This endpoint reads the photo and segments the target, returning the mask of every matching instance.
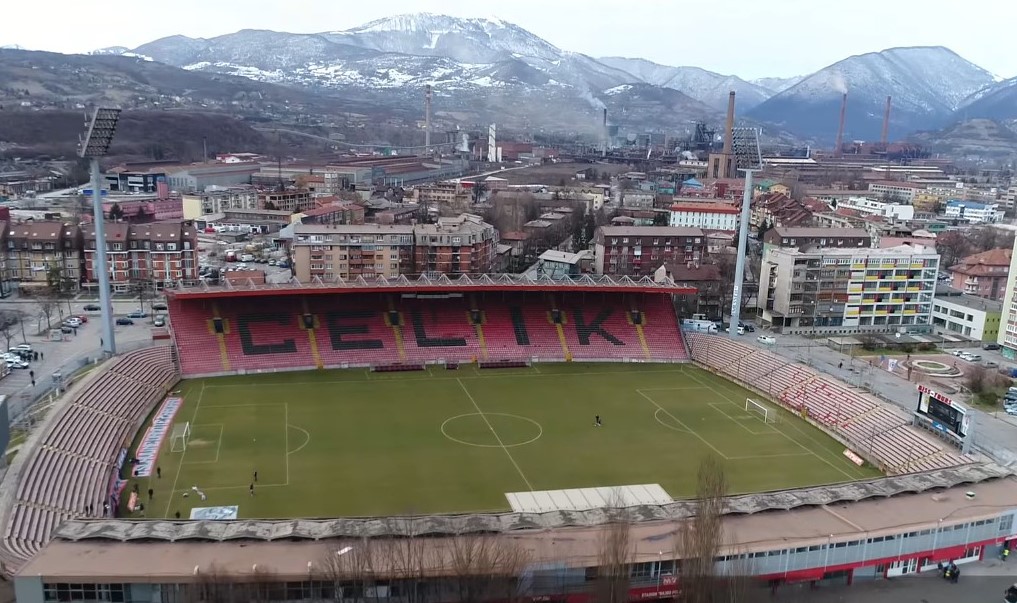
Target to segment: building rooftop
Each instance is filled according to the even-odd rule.
[[[904,245],[886,248],[853,247],[849,248],[819,248],[807,251],[801,251],[796,248],[781,248],[775,249],[770,253],[816,257],[821,256],[849,256],[853,257],[862,256],[868,257],[877,256],[913,256],[917,255],[938,257],[938,254],[933,246],[911,245]]]
[[[675,236],[682,237],[700,237],[704,235],[704,231],[700,228],[684,227],[648,226],[643,227],[633,226],[601,226],[600,230],[604,236],[628,236],[671,237]]]
[[[869,232],[864,229],[854,228],[828,228],[806,227],[774,227],[774,232],[782,238],[847,238],[851,237],[866,238],[870,238]]]
[[[998,204],[994,203],[987,203],[965,200],[952,199],[947,201],[947,207],[954,206],[952,207],[962,206],[968,209],[978,209],[983,210],[997,207]]]
[[[729,204],[705,201],[701,202],[680,201],[675,203],[670,206],[670,211],[679,212],[683,211],[690,212],[703,212],[710,213],[731,214],[736,215],[740,213],[739,209]]]
[[[350,225],[294,224],[294,235],[320,234],[413,234],[415,226],[409,225],[370,223],[361,225]]]
[[[105,222],[105,237],[107,241],[114,240],[126,240],[128,236],[130,228],[129,224],[125,222]],[[82,230],[85,240],[94,240],[96,236],[94,223],[89,223],[82,226]]]
[[[968,294],[958,289],[944,285],[939,285],[936,289],[936,301],[942,301],[972,309],[989,312],[1001,312],[1003,305],[1001,301],[993,300]]]
[[[573,265],[580,263],[583,259],[590,259],[590,253],[587,251],[581,251],[577,253],[572,253],[555,250],[548,250],[539,255],[539,260],[550,262],[566,263]]]
[[[971,276],[1005,276],[1009,269],[1012,257],[1012,248],[996,248],[987,251],[967,256],[949,268],[950,271]],[[1002,272],[997,268],[1003,268]]]

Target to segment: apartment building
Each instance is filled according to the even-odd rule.
[[[7,226],[6,255],[7,272],[11,280],[19,283],[19,289],[34,290],[57,287],[65,291],[77,291],[80,287],[82,272],[81,230],[77,226],[57,221],[30,221]]]
[[[763,225],[783,227],[801,227],[810,224],[813,212],[802,203],[793,199],[785,194],[777,192],[771,192],[760,196],[752,201],[750,215],[750,227],[757,228]]]
[[[699,228],[709,230],[721,230],[732,231],[737,230],[740,210],[733,205],[721,203],[699,202],[676,202],[669,207],[669,226],[674,227]]]
[[[948,287],[938,287],[933,307],[932,321],[935,332],[961,335],[977,341],[995,342],[998,337],[1002,310],[1002,302],[969,295],[960,290]]]
[[[925,186],[917,183],[909,182],[882,181],[869,183],[869,191],[870,195],[882,200],[897,203],[909,205],[913,205],[917,194],[924,190]]]
[[[788,249],[773,249],[762,261],[759,297],[762,303],[759,313],[763,324],[784,333],[813,333],[844,334],[866,332],[927,332],[932,330],[932,316],[940,258],[933,248],[902,246],[887,249],[818,249],[811,251]]]
[[[125,291],[134,286],[142,285],[152,289],[171,287],[180,282],[192,282],[197,280],[198,259],[197,230],[191,221],[171,221],[144,224],[106,223],[105,228],[107,259],[110,272],[111,288],[116,291]],[[95,288],[98,284],[96,265],[97,246],[94,225],[88,225],[84,231],[85,286]]]
[[[234,210],[239,209],[246,210],[258,208],[258,191],[252,187],[225,187],[200,193],[186,194],[182,196],[183,216],[184,220],[194,220],[206,215],[223,213],[227,210]]]
[[[706,237],[702,228],[602,226],[595,232],[595,270],[597,274],[640,276],[650,275],[664,264],[682,264],[701,261],[706,253]]]
[[[263,191],[258,193],[258,208],[263,209],[285,211],[290,213],[294,213],[315,208],[316,204],[309,190],[303,189],[298,190],[274,191]]]
[[[345,202],[334,202],[323,206],[301,212],[295,215],[295,218],[306,224],[348,224],[353,225],[364,224],[365,218],[365,210],[363,206],[358,204]]]
[[[848,209],[856,211],[864,215],[874,215],[886,219],[907,221],[914,218],[914,207],[910,205],[906,205],[898,203],[881,201],[863,197],[852,196],[842,200],[837,203],[837,209]]]
[[[1011,253],[1011,261],[1008,272],[1002,308],[1001,320],[997,342],[1002,348],[1002,355],[1011,360],[1017,359],[1017,240],[1015,240],[1014,247]]]
[[[475,215],[465,214],[454,218],[441,218],[437,224],[413,225],[382,224],[340,225],[295,224],[291,252],[298,280],[309,280],[315,277],[331,279],[337,277],[343,279],[425,273],[456,274],[490,272],[497,264],[498,233],[494,227]]]
[[[967,256],[954,265],[948,268],[951,278],[951,286],[968,294],[994,300],[1002,300],[1005,293],[1007,281],[1013,254],[1011,249],[998,248]]]
[[[773,249],[779,248],[808,250],[818,248],[868,248],[872,246],[872,239],[870,234],[866,229],[845,227],[829,228],[805,227],[775,227],[766,231],[763,236],[763,258]]]
[[[492,225],[487,223],[479,216],[471,214],[463,214],[457,217],[439,218],[437,223],[417,225],[414,229],[415,249],[415,271],[419,273],[461,274],[478,274],[491,272],[496,265],[496,256],[498,240],[498,232]]]
[[[7,243],[9,231],[8,228],[8,222],[4,220],[0,220],[0,298],[4,298],[10,295],[13,289],[7,264],[8,248]]]
[[[952,199],[947,202],[944,214],[947,219],[965,221],[972,224],[981,223],[993,223],[1001,221],[1004,216],[1004,212],[998,208],[998,204],[994,203],[983,203],[971,201]]]

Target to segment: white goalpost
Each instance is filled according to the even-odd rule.
[[[745,404],[745,411],[757,416],[766,423],[777,423],[779,419],[776,409],[770,407],[762,403],[747,397]]]
[[[187,446],[191,433],[190,422],[185,422],[185,423],[175,425],[171,434],[171,452],[181,452],[186,451]]]

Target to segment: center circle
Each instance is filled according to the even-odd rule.
[[[447,418],[441,425],[441,433],[451,441],[465,445],[486,448],[507,448],[523,446],[534,442],[542,436],[542,426],[537,422],[526,417],[504,413],[468,413]]]

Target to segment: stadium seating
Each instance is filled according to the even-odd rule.
[[[23,461],[13,507],[8,515],[0,551],[0,558],[10,567],[17,567],[39,550],[49,539],[54,529],[65,519],[87,516],[87,506],[92,505],[93,516],[99,515],[107,496],[115,460],[123,443],[133,436],[139,422],[156,402],[162,399],[179,377],[172,358],[172,349],[167,345],[129,353],[112,360],[70,400],[50,422],[31,456]]]
[[[807,367],[798,364],[776,354],[741,343],[724,336],[695,333],[688,335],[693,360],[720,374],[758,391],[795,413],[802,414],[831,432],[849,441],[856,450],[878,460],[887,473],[896,474],[945,468],[971,462],[962,455],[921,434],[898,409],[886,407],[874,397]]]
[[[504,360],[521,361],[607,360],[688,361],[688,353],[669,297],[662,295],[599,295],[501,294],[466,296],[326,294],[298,296],[267,295],[237,299],[198,300],[174,299],[169,306],[183,374],[189,376],[252,371],[438,362],[461,363]]]

